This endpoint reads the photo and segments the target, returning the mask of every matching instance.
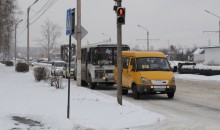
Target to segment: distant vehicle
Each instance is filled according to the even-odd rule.
[[[61,60],[61,54],[59,53],[52,53],[51,55],[51,59],[52,61],[57,60]]]
[[[69,59],[68,60],[69,50],[69,45],[67,44],[65,45],[61,45],[61,59],[62,61],[66,61],[66,63]],[[76,47],[73,43],[71,46],[71,57],[72,55],[71,59],[72,60],[73,60],[72,57],[73,58],[75,54],[75,49]]]
[[[82,54],[81,61],[81,76],[82,84],[88,84],[88,86],[92,89],[94,89],[95,88],[97,84],[103,84],[111,86],[114,84],[114,76],[113,72],[114,66],[117,62],[117,44],[93,44],[95,45],[91,45],[83,47],[82,46],[81,53]],[[123,45],[122,48],[122,50],[130,50],[129,46],[125,45]],[[77,70],[76,72],[77,66],[75,70],[75,74],[76,76]]]
[[[76,78],[75,74],[74,70],[75,72],[75,57],[73,57],[73,61],[71,62],[70,71],[70,77],[74,77],[72,78],[76,79],[75,76]],[[68,71],[69,65],[69,63],[65,64],[65,66],[63,68],[63,77],[66,78],[68,77],[68,74],[67,74],[69,70]]]
[[[131,89],[133,94],[134,99],[138,99],[141,94],[167,94],[169,98],[173,98],[176,90],[175,78],[171,68],[169,63],[165,56],[162,52],[153,52],[123,51],[122,54],[123,61],[122,80],[122,94],[126,95],[127,93],[128,95],[128,90]],[[114,79],[117,84],[117,67],[115,67],[114,72]],[[176,69],[172,70],[176,73]]]
[[[66,63],[63,61],[54,61],[52,62],[51,71],[51,75],[54,75],[58,76],[57,75],[61,76],[64,74],[62,72],[64,71],[62,71],[64,66],[65,66]]]

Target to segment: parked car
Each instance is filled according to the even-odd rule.
[[[68,78],[69,77],[68,74],[69,70],[68,67],[69,69],[69,64],[68,63],[64,65],[66,66],[63,67],[63,78]],[[71,77],[75,78],[74,73],[75,67],[75,63],[73,62],[71,62],[70,71],[70,77]]]
[[[63,71],[62,71],[64,66],[65,66],[66,63],[63,61],[54,61],[52,62],[51,71],[51,75],[58,75],[62,76],[63,75]]]

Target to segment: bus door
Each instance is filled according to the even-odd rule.
[[[133,81],[134,81],[136,70],[136,62],[135,58],[131,58],[131,59],[128,69],[128,76],[127,83],[128,81],[128,86],[131,87]]]
[[[127,87],[128,85],[128,70],[130,59],[129,57],[124,57],[123,60],[123,64],[122,77],[122,86]]]

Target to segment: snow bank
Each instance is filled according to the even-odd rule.
[[[189,74],[177,74],[176,72],[175,77],[177,79],[182,79],[193,80],[197,80],[195,81],[200,80],[204,80],[211,81],[209,80],[214,81],[219,81],[220,83],[220,75],[210,76],[199,75]]]
[[[183,66],[183,68],[188,68],[192,69],[192,68],[196,69],[200,69],[201,71],[201,69],[206,70],[220,70],[220,66],[211,66],[200,64],[196,64],[195,66],[189,65],[191,66]]]
[[[105,95],[96,91],[92,90],[82,87],[77,87],[74,82],[71,81],[71,92],[70,119],[67,119],[67,82],[64,82],[63,81],[64,89],[55,89],[54,87],[50,87],[50,84],[45,82],[35,82],[32,70],[27,73],[18,73],[14,71],[14,67],[5,67],[5,65],[0,64],[0,130],[6,130],[15,128],[20,129],[29,129],[27,128],[36,129],[69,130],[78,129],[84,129],[88,128],[97,129],[118,129],[135,128],[155,124],[165,119],[165,117],[159,114],[151,112],[135,106],[123,100],[123,106],[118,105],[116,98]],[[12,120],[12,116],[24,117],[24,118],[39,122],[43,125],[40,126],[32,126]],[[66,79],[62,80],[66,81]]]

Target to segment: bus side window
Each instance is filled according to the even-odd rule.
[[[82,49],[81,53],[82,55],[82,56],[81,59],[82,57],[81,61],[82,63],[86,63],[86,49]]]
[[[87,63],[91,63],[91,55],[92,57],[91,52],[92,51],[90,47],[88,54],[87,52]]]

